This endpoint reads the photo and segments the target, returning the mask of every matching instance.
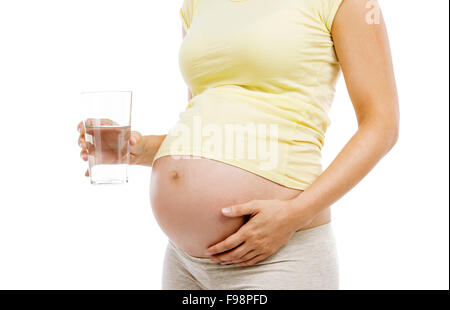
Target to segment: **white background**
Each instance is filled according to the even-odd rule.
[[[0,0],[0,114],[1,138],[0,251],[0,289],[159,289],[163,256],[167,240],[152,216],[148,191],[151,168],[131,167],[131,182],[127,186],[99,187],[91,186],[84,174],[87,163],[80,161],[76,127],[82,116],[78,100],[78,92],[93,90],[134,90],[133,127],[145,134],[163,134],[173,125],[186,105],[187,91],[178,69],[178,50],[182,40],[179,10],[182,1],[114,0]],[[341,288],[346,289],[449,289],[448,140],[448,3],[444,0],[381,0],[388,26],[401,102],[401,130],[399,142],[364,181],[334,206],[334,227],[338,243],[341,269]],[[332,124],[328,132],[323,163],[328,164],[356,130],[356,120],[342,78],[331,114]]]

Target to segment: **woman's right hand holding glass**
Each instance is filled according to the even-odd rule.
[[[165,136],[142,136],[137,130],[130,133],[129,141],[130,153],[130,164],[138,165],[151,166],[156,153]],[[88,154],[93,153],[93,145],[86,140],[86,129],[83,122],[80,122],[77,127],[79,133],[78,144],[81,147],[80,156],[83,161],[88,161]],[[108,156],[107,150],[110,149],[115,150],[116,146],[107,144],[102,147],[102,155],[107,158]],[[85,176],[89,176],[89,170],[86,169]]]

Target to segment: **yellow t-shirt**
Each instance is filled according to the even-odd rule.
[[[180,16],[187,34],[180,48],[179,59],[182,75],[193,95],[185,111],[181,112],[179,121],[164,141],[154,159],[169,155],[192,155],[215,160],[241,168],[288,187],[305,190],[322,171],[321,156],[325,133],[330,123],[328,112],[335,93],[335,87],[340,71],[331,35],[332,22],[342,0],[185,0],[181,8]]]

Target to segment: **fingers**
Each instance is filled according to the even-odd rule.
[[[222,213],[224,216],[231,217],[238,217],[246,215],[253,215],[257,210],[257,201],[250,201],[250,202],[225,208],[222,209]]]
[[[86,143],[84,136],[82,136],[80,135],[78,139],[78,144],[82,149],[86,149],[87,146]]]
[[[89,160],[88,159],[88,154],[93,154],[94,150],[94,148],[92,144],[88,142],[85,141],[84,138],[81,137],[78,139],[78,143],[81,148],[80,155],[81,159],[85,161]]]
[[[82,149],[86,148],[85,141],[85,130],[83,122],[81,122],[77,125],[77,129],[80,134],[78,140],[78,144]]]
[[[260,254],[247,261],[236,264],[238,266],[250,266],[255,264],[265,259],[264,255]]]
[[[88,159],[87,150],[87,144],[85,140],[85,131],[83,122],[80,122],[77,127],[78,132],[79,130],[80,135],[78,139],[78,144],[81,148],[80,154],[80,158],[85,161],[89,160]]]
[[[80,134],[80,136],[84,136],[84,126],[83,122],[81,122],[77,125],[77,129]]]
[[[253,253],[253,257],[248,254],[255,251],[251,249],[245,244],[247,243],[243,243],[242,245],[228,252],[223,254],[219,254],[211,258],[211,261],[224,264],[228,264],[233,263],[239,261],[247,261],[257,255]]]
[[[85,149],[89,155],[90,154],[93,155],[95,151],[94,145],[92,143],[88,142],[86,142],[85,145]]]
[[[80,122],[77,127],[78,132],[79,130],[80,135],[78,139],[78,144],[81,148],[80,157],[84,160],[86,161],[87,159],[87,148],[88,146],[85,140],[85,130],[83,122]]]
[[[239,230],[239,231],[229,237],[223,241],[213,246],[209,247],[206,251],[206,255],[208,256],[212,256],[217,254],[220,253],[228,251],[238,246],[245,241],[245,234],[243,231]]]
[[[141,140],[142,139],[142,135],[138,132],[135,131],[131,132],[130,140],[130,144],[133,146],[137,145]]]
[[[259,255],[257,251],[258,250],[252,250],[242,257],[239,259],[228,263],[230,263],[237,264],[245,262],[250,260],[254,258]]]
[[[77,125],[77,130],[80,134],[79,138],[78,139],[78,145],[81,147],[80,156],[82,160],[87,161],[88,159],[88,152],[87,154],[88,148],[88,144],[85,140],[85,131],[84,124],[85,123],[81,122]],[[87,169],[84,176],[89,177],[89,169]]]
[[[88,155],[86,151],[86,149],[82,150],[80,153],[80,157],[83,161],[87,161],[88,159]]]

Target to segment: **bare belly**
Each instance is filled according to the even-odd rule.
[[[175,159],[170,156],[166,156],[156,160],[153,167],[150,188],[151,205],[157,221],[162,229],[173,243],[190,255],[203,258],[205,250],[210,246],[224,239],[238,230],[245,222],[246,218],[226,218],[221,213],[221,208],[253,200],[280,199],[291,199],[299,195],[302,191],[285,187],[249,172],[217,161],[206,159]],[[312,224],[305,228],[311,228],[325,223],[330,220],[329,210],[319,215]]]

